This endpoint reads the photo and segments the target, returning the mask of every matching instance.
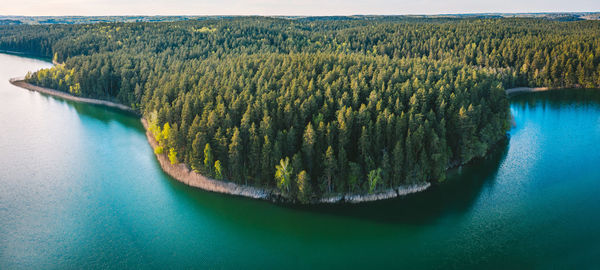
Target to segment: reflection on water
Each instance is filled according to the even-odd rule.
[[[307,207],[301,209],[334,215],[348,216],[363,220],[370,220],[395,224],[411,224],[415,225],[426,224],[433,222],[442,215],[452,212],[459,214],[469,209],[474,201],[478,196],[482,187],[487,184],[492,184],[493,180],[497,173],[499,166],[506,156],[508,148],[508,138],[498,143],[487,157],[474,161],[467,165],[460,168],[449,170],[447,179],[443,183],[435,184],[425,192],[391,200],[352,205],[342,205]]]
[[[80,116],[90,117],[105,123],[116,121],[123,125],[137,128],[140,130],[144,130],[142,125],[137,117],[134,113],[126,111],[120,110],[120,109],[93,104],[87,104],[63,99],[58,97],[43,95],[46,99],[52,99],[61,104],[68,105],[68,107],[74,109]],[[129,117],[117,117],[122,115],[131,116]]]
[[[559,89],[555,90],[520,94],[511,97],[511,102],[512,106],[517,107],[517,106],[521,109],[525,109],[528,107],[534,107],[538,106],[545,110],[548,107],[552,109],[560,109],[566,105],[570,106],[585,107],[596,107],[600,102],[600,91],[597,89]]]

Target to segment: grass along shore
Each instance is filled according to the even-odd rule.
[[[282,194],[279,190],[271,188],[266,188],[243,185],[227,181],[217,180],[204,176],[190,169],[186,163],[171,164],[166,153],[158,154],[154,153],[163,171],[175,179],[187,185],[208,191],[276,202],[297,202],[295,198],[291,198]],[[345,193],[327,194],[321,197],[312,199],[309,203],[314,204],[343,203],[357,203],[375,201],[395,198],[423,191],[430,187],[432,183],[426,182],[421,184],[405,185],[369,194],[355,193]],[[10,78],[10,83],[16,86],[32,91],[72,101],[104,106],[118,109],[124,111],[137,114],[134,110],[127,106],[119,103],[96,99],[78,97],[71,94],[53,89],[38,86],[28,83],[22,78]],[[154,149],[159,145],[148,128],[147,120],[141,117],[141,121],[146,131],[146,136],[149,144]]]

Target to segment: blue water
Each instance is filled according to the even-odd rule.
[[[396,200],[349,206],[293,207],[206,192],[188,187],[166,176],[161,170],[147,142],[141,125],[136,117],[101,107],[69,102],[21,89],[9,84],[8,78],[49,66],[47,62],[0,53],[0,235],[0,269],[137,269],[141,268],[260,269],[403,268],[414,269],[509,269],[521,268],[600,269],[600,152],[600,90],[566,90],[522,95],[511,98],[511,109],[516,125],[510,132],[510,138],[500,143],[487,158],[450,172],[447,181],[425,192]]]

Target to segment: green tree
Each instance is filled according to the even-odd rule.
[[[268,136],[264,136],[264,142],[262,148],[261,162],[262,168],[261,172],[262,174],[262,183],[268,183],[272,176],[271,175],[273,164],[271,161],[272,144]]]
[[[231,172],[231,178],[237,181],[241,181],[243,177],[243,159],[242,152],[243,152],[241,136],[238,128],[235,126],[229,149],[229,159],[230,165],[228,170]]]
[[[349,165],[348,184],[350,193],[351,192],[356,192],[360,185],[361,170],[359,164],[350,161]]]
[[[303,135],[303,139],[302,148],[303,158],[307,172],[310,174],[313,172],[314,156],[314,145],[316,141],[316,136],[311,123],[309,122],[306,127]]]
[[[326,191],[328,192],[332,192],[333,190],[333,185],[332,187],[333,179],[334,178],[337,168],[337,163],[333,150],[331,146],[329,146],[326,151],[325,155],[323,159],[324,163],[324,176],[326,183]]]

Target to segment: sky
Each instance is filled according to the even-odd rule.
[[[93,16],[98,15],[264,15],[268,16],[277,15],[371,15],[438,14],[477,13],[563,12],[600,11],[600,0],[448,0],[2,0],[0,6],[0,15],[54,16],[75,15]]]

